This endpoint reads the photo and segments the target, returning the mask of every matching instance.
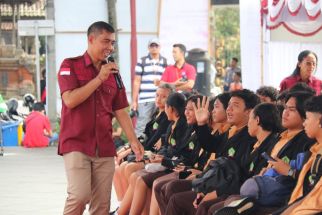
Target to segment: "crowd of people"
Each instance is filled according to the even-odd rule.
[[[295,71],[281,82],[281,90],[268,86],[260,87],[255,93],[242,87],[208,98],[187,90],[181,92],[175,85],[161,82],[156,87],[155,110],[145,127],[141,141],[146,154],[140,162],[134,161],[130,148],[124,157],[122,148],[116,157],[122,156],[117,165],[113,181],[120,206],[113,214],[148,214],[152,215],[163,214],[169,215],[216,214],[312,214],[322,213],[322,202],[319,197],[322,191],[320,176],[321,176],[322,131],[321,127],[322,111],[321,81],[313,76],[317,62],[317,57],[312,51],[302,51],[299,56]],[[233,86],[235,76],[241,71],[234,71],[229,89]]]
[[[88,47],[84,55],[64,60],[58,73],[58,77],[62,100],[62,112],[61,129],[58,152],[63,156],[68,184],[64,214],[82,214],[88,202],[90,214],[106,214],[110,207],[110,194],[113,181],[120,205],[118,209],[110,214],[151,215],[164,214],[169,215],[212,214],[317,214],[322,212],[321,188],[322,110],[321,81],[313,76],[317,63],[317,57],[312,51],[304,51],[300,53],[295,71],[281,83],[281,91],[267,85],[260,88],[255,93],[242,86],[240,71],[233,70],[227,92],[209,98],[198,94],[193,89],[196,76],[195,68],[184,61],[186,49],[183,44],[173,44],[174,65],[168,66],[165,58],[160,55],[160,43],[155,38],[148,43],[149,54],[138,61],[133,91],[132,108],[138,119],[138,124],[135,132],[127,109],[128,105],[123,84],[119,76],[117,63],[104,60],[114,51],[115,31],[112,26],[104,22],[95,22],[89,27],[87,35]],[[117,129],[112,129],[112,120],[115,116],[130,142],[124,146],[114,145],[113,140],[121,136]]]

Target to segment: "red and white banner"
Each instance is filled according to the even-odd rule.
[[[274,29],[282,25],[291,32],[297,35],[306,36],[311,36],[319,32],[322,28],[322,17],[321,13],[322,9],[322,0],[261,0],[261,11],[263,19],[265,19],[266,27],[270,29]]]

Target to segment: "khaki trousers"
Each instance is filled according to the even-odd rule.
[[[110,201],[113,177],[115,168],[114,157],[105,157],[101,158],[88,156],[80,152],[70,152],[63,155],[68,185],[67,190],[68,196],[66,200],[64,211],[64,215],[82,215],[85,209],[87,203],[89,203],[89,211],[91,215],[104,215],[108,214],[110,207]]]

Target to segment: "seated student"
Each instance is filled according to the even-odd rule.
[[[321,213],[322,211],[322,201],[321,197],[322,193],[322,181],[321,177],[322,173],[322,163],[319,162],[321,161],[322,145],[322,96],[316,96],[307,102],[305,109],[306,111],[306,119],[304,123],[305,132],[309,137],[318,140],[310,149],[307,153],[305,157],[306,161],[304,166],[299,174],[298,180],[295,188],[293,191],[287,207],[275,214],[279,214],[286,215],[290,214],[295,215],[305,215]]]
[[[216,160],[222,158],[227,158],[234,161],[235,165],[242,166],[246,162],[256,140],[256,139],[248,135],[248,129],[247,125],[250,112],[259,102],[259,98],[252,92],[246,89],[238,91],[231,92],[231,97],[226,111],[228,122],[234,125],[226,132],[225,137],[221,142],[216,142],[212,143],[206,142],[201,142],[202,147],[206,147],[211,151],[216,153]],[[180,187],[173,185],[171,189],[175,194],[171,195],[171,194],[165,195],[171,197],[168,202],[165,214],[193,214],[197,211],[192,204],[195,199],[203,199],[200,201],[204,201],[216,198],[226,191],[224,191],[225,189],[230,190],[228,187],[212,192],[205,196],[201,193],[197,193],[193,191],[189,191],[181,192],[184,190],[175,190]],[[197,133],[199,138],[210,132],[205,126],[198,126]],[[202,104],[198,111],[202,111],[204,108]],[[190,181],[190,188],[185,190],[191,190],[192,185]],[[231,188],[237,190],[235,184]],[[206,174],[207,170],[203,172],[203,174]]]
[[[165,136],[161,138],[163,143],[162,149],[155,155],[151,156],[150,160],[153,162],[161,161],[163,157],[164,149],[169,146],[169,153],[172,152],[171,148],[172,144],[175,148],[178,148],[174,146],[178,146],[182,145],[182,140],[185,133],[188,127],[184,114],[185,98],[182,94],[178,93],[174,93],[168,96],[165,106],[165,112],[169,121],[172,121],[168,128]],[[136,173],[130,175],[129,186],[121,203],[120,207],[117,211],[117,214],[127,214],[131,207],[132,201],[134,194],[134,190],[136,187],[136,180],[138,176]],[[147,187],[143,183],[141,185],[143,189]],[[146,191],[142,194],[146,195]]]
[[[271,86],[263,86],[256,90],[257,97],[258,96],[260,98],[261,102],[273,103],[276,104],[277,99],[278,91],[277,89]]]
[[[280,114],[278,109],[275,104],[265,103],[261,103],[254,108],[251,113],[248,122],[248,132],[251,136],[256,137],[257,141],[252,150],[250,156],[246,165],[242,167],[241,177],[244,178],[243,181],[251,177],[256,174],[259,174],[263,167],[267,166],[267,160],[262,157],[263,152],[271,153],[272,150],[278,140],[278,135],[281,130],[281,123]],[[207,214],[212,214],[213,212],[210,208],[215,204],[220,201],[226,198],[222,197],[223,198],[205,201],[198,205],[196,215]]]
[[[197,123],[202,126],[207,124],[207,118],[211,118],[212,126],[209,125],[209,135],[200,137],[198,137],[199,141],[210,141],[214,144],[222,139],[225,134],[225,132],[229,129],[230,125],[227,121],[226,109],[230,98],[230,93],[224,93],[215,97],[212,102],[211,99],[209,103],[209,112],[203,111],[196,107],[194,111],[197,119]],[[157,213],[153,206],[158,207],[157,204],[158,203],[160,204],[160,209],[162,214],[164,214],[166,205],[165,198],[166,200],[165,193],[165,184],[170,184],[170,182],[166,183],[161,183],[156,180],[153,185],[153,191],[157,200],[157,202],[153,202],[154,198],[151,199],[150,215]],[[192,173],[189,176],[189,180],[192,180],[193,176],[201,173],[200,168],[196,169],[188,169]],[[182,183],[178,186],[185,187],[184,180],[180,180]],[[209,159],[214,159],[214,154],[211,154]],[[207,109],[208,103],[208,99],[205,104],[205,109]],[[200,104],[199,100],[197,104]],[[212,109],[210,106],[214,106]],[[202,149],[206,151],[208,149]],[[210,114],[211,111],[211,117]]]
[[[53,134],[51,129],[50,122],[48,118],[45,114],[45,108],[43,104],[44,103],[38,102],[33,105],[33,110],[28,116],[25,121],[26,125],[26,130],[23,142],[24,147],[46,147],[50,144],[53,143],[58,140],[58,138],[57,134]]]
[[[166,150],[163,154],[160,160],[162,165],[167,167],[166,171],[161,171],[153,173],[151,172],[146,173],[145,171],[136,174],[141,176],[137,178],[135,190],[136,190],[131,207],[130,214],[140,214],[142,211],[142,201],[145,202],[146,198],[142,193],[146,192],[147,188],[150,191],[155,180],[158,179],[160,182],[174,179],[178,179],[178,172],[173,172],[174,169],[181,166],[194,166],[198,161],[198,166],[201,170],[206,162],[208,158],[199,158],[200,151],[200,147],[197,136],[195,130],[197,121],[196,120],[193,105],[197,103],[198,99],[200,100],[203,97],[194,95],[187,99],[184,113],[188,127],[184,132],[184,134],[181,138],[180,142],[178,143],[171,138],[171,133],[169,136],[169,145],[165,148]],[[151,162],[160,162],[157,160],[151,160]],[[202,152],[201,157],[204,157],[203,154]],[[206,152],[205,156],[207,156]]]
[[[170,122],[167,117],[165,111],[165,104],[167,99],[170,94],[174,92],[174,88],[168,84],[163,84],[158,87],[156,94],[155,103],[157,110],[153,115],[151,121],[148,122],[145,128],[144,133],[145,137],[141,141],[143,146],[145,150],[150,151],[155,151],[161,147],[161,137],[165,134]],[[116,193],[119,201],[121,201],[127,189],[128,185],[129,176],[134,172],[144,167],[144,162],[124,162],[119,166],[117,165],[116,167],[113,181]],[[124,150],[118,151],[118,155],[117,159],[120,159],[120,157],[125,157],[131,153],[131,149],[129,148]]]
[[[116,151],[118,151],[124,146],[126,142],[125,141],[126,138],[122,128],[120,126],[115,117],[114,117],[112,121],[112,130],[113,128],[112,135],[113,141],[115,145]]]
[[[286,97],[286,103],[282,118],[282,126],[287,129],[280,134],[280,139],[275,145],[270,154],[273,159],[268,161],[269,165],[254,177],[247,180],[241,187],[240,192],[241,197],[233,199],[241,199],[245,197],[250,197],[255,199],[255,203],[259,206],[253,214],[264,214],[275,209],[272,207],[277,207],[283,205],[289,197],[295,185],[297,178],[294,170],[300,171],[301,167],[298,162],[294,162],[297,158],[309,149],[315,141],[315,140],[309,138],[303,129],[303,124],[305,117],[304,105],[307,100],[312,97],[312,93],[302,92],[291,92]],[[226,209],[222,209],[220,214],[225,214],[226,210],[237,210],[239,206],[243,205],[245,203],[242,203],[235,207],[226,207]],[[210,210],[215,211],[219,209],[216,205]],[[247,210],[254,210],[253,206]]]

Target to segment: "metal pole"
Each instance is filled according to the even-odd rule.
[[[38,23],[37,21],[34,21],[35,31],[35,53],[36,57],[35,61],[36,65],[36,84],[37,100],[40,101],[41,101],[40,84],[40,74],[39,55],[39,46]]]
[[[56,128],[54,127],[57,121],[57,86],[56,65],[55,44],[55,35],[51,35],[53,36],[47,36],[46,49],[46,89],[47,91],[46,102],[48,110],[48,116],[51,122],[52,128]],[[47,12],[47,17],[45,18],[55,20],[54,0],[47,0],[46,10]]]
[[[118,37],[117,22],[116,5],[116,0],[109,0],[107,1],[108,11],[108,23],[112,25],[115,30],[116,41],[118,41]],[[114,48],[114,52],[113,56],[117,63],[119,63],[119,52],[118,43],[115,43]]]
[[[137,59],[137,39],[136,34],[137,36],[136,27],[136,0],[130,0],[131,21],[131,88],[133,88],[133,84],[135,73],[135,67]]]

